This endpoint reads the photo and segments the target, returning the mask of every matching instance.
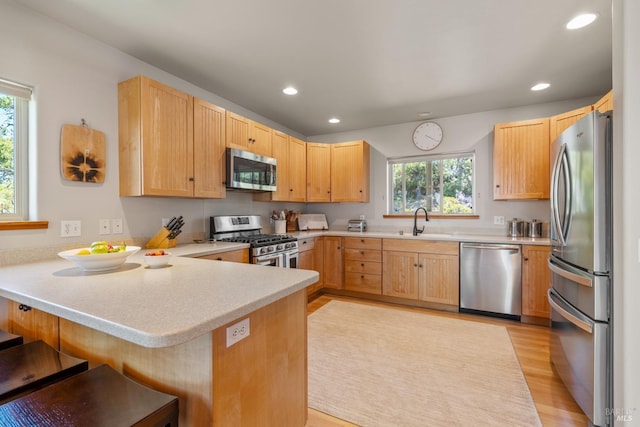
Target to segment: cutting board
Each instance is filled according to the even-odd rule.
[[[65,179],[73,181],[100,183],[104,182],[106,167],[106,150],[105,135],[103,132],[91,129],[86,126],[67,125],[63,125],[61,133],[61,169],[62,175]]]
[[[327,230],[328,228],[327,220],[325,214],[300,214],[298,217],[298,227],[300,231],[313,230]]]

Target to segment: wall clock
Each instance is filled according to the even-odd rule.
[[[442,142],[443,136],[442,128],[436,122],[424,122],[417,126],[413,133],[413,142],[418,149],[425,150],[431,150],[437,147]]]

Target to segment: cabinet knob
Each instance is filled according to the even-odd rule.
[[[189,177],[189,179],[187,179],[191,182],[194,182],[195,178],[194,180],[194,177]]]
[[[527,261],[528,261],[528,257],[526,257],[522,260]]]
[[[500,185],[498,184],[497,183],[496,188],[500,188]]]
[[[361,243],[365,244],[363,243],[365,243],[364,239],[361,239]]]
[[[216,260],[221,261],[222,261],[222,257],[217,257]]]
[[[24,304],[20,304],[19,306],[19,310],[26,312],[30,311],[32,308],[29,306]]]
[[[365,252],[364,251],[359,252],[362,253],[360,254],[364,256],[365,254]]]
[[[364,267],[364,263],[361,263],[361,267]]]
[[[423,268],[423,265],[421,264],[419,264],[419,268]]]
[[[361,275],[361,279],[364,279],[364,275]]]
[[[288,191],[292,192],[294,190],[292,188]]]
[[[418,267],[418,264],[414,263],[413,265],[414,267]]]

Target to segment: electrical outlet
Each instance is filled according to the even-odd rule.
[[[110,220],[108,219],[100,219],[99,222],[99,234],[104,235],[111,234],[111,229]]]
[[[226,346],[227,348],[250,335],[250,320],[251,319],[247,318],[231,326],[226,329]]]
[[[123,232],[123,223],[122,219],[118,218],[120,219],[112,219],[111,222],[111,230],[113,234],[122,234]]]
[[[61,220],[61,237],[74,237],[81,236],[81,220]]]
[[[494,216],[494,225],[504,225],[505,223],[505,217],[503,216]]]

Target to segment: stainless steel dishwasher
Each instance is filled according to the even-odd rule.
[[[520,245],[502,244],[472,243],[460,243],[460,311],[491,315],[519,320],[521,315],[521,249]]]

